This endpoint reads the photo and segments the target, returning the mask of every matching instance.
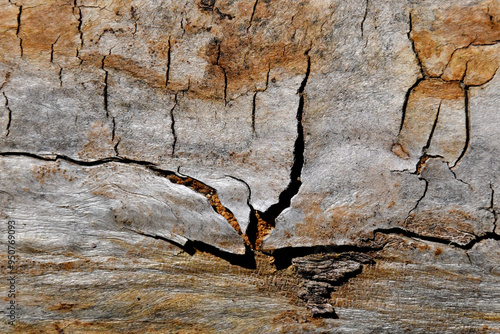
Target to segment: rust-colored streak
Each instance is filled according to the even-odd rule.
[[[48,66],[53,62],[64,68],[88,67],[102,68],[102,58],[106,56],[104,66],[131,76],[159,89],[165,89],[165,74],[169,65],[168,91],[189,90],[189,94],[196,98],[220,100],[264,88],[270,68],[279,68],[285,76],[302,75],[306,69],[305,51],[311,48],[311,43],[321,35],[318,22],[327,20],[327,15],[313,5],[303,5],[283,11],[284,1],[271,2],[262,0],[254,9],[254,2],[219,1],[210,6],[172,5],[165,17],[159,14],[154,23],[138,20],[138,16],[150,14],[141,7],[135,8],[130,15],[125,9],[131,6],[130,1],[113,1],[103,4],[103,8],[84,6],[71,0],[57,0],[35,6],[24,5],[18,28],[19,5],[0,5],[0,61],[6,61],[12,50],[22,44],[22,54],[26,61],[37,66]],[[193,70],[192,62],[203,73],[180,75],[175,71]],[[144,45],[129,43],[136,38],[145,41]],[[182,22],[182,29],[172,22],[173,17]],[[190,52],[179,56],[176,52],[187,48]],[[248,26],[249,15],[252,11],[252,25]],[[284,33],[283,27],[287,25],[291,27]],[[142,53],[145,57],[134,57]],[[100,19],[96,20],[98,10]]]
[[[408,94],[403,113],[403,120],[397,142],[393,147],[393,153],[404,159],[425,155],[433,136],[441,137],[438,129],[434,134],[435,126],[438,122],[436,111],[440,105],[456,111],[440,118],[439,122],[443,124],[463,124],[463,129],[448,141],[435,142],[433,152],[454,165],[462,158],[466,151],[470,135],[468,125],[469,113],[467,95],[469,87],[484,85],[490,81],[497,72],[500,65],[500,3],[496,1],[485,1],[473,6],[451,6],[441,9],[420,8],[415,10],[410,17],[411,31],[409,35],[422,68],[423,78],[420,78]]]
[[[421,60],[424,68],[424,73],[433,77],[441,76],[452,56],[457,50],[480,45],[489,45],[497,43],[500,39],[500,3],[497,1],[484,1],[474,6],[454,6],[443,9],[433,11],[432,15],[421,15],[418,12],[412,15],[414,29],[412,31],[410,36],[414,43],[416,52]]]
[[[438,79],[430,79],[420,82],[419,84],[412,92],[410,96],[410,100],[419,100],[425,98],[439,98],[445,100],[464,99],[464,91],[459,82],[448,82]]]
[[[203,195],[207,198],[211,205],[217,213],[225,218],[228,222],[244,240],[247,245],[250,245],[250,243],[247,236],[243,234],[238,222],[233,213],[222,204],[215,190],[202,183],[199,181],[189,177],[181,177],[174,174],[167,175],[167,177],[170,181],[174,183],[183,185]]]
[[[262,250],[262,247],[264,238],[268,236],[271,232],[274,229],[275,225],[274,221],[267,221],[263,219],[262,218],[257,211],[255,214],[257,221],[257,230],[255,242],[255,249],[258,250]]]
[[[146,83],[151,86],[157,88],[163,88],[165,84],[165,78],[164,71],[160,72],[154,69],[148,68],[133,60],[124,57],[119,55],[110,55],[105,57],[104,64],[105,68],[112,68],[127,74]],[[89,60],[93,57],[84,58]]]
[[[78,27],[78,22],[73,10],[73,1],[67,0],[61,0],[59,1],[53,1],[37,6],[31,7],[23,6],[19,36],[22,40],[23,57],[34,60],[41,57],[40,63],[46,63],[50,60],[59,60],[74,59],[79,42]]]

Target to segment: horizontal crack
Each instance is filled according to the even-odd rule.
[[[484,240],[500,240],[500,236],[492,232],[488,232],[481,236],[475,236],[475,238],[466,244],[460,244],[449,240],[434,236],[426,236],[397,227],[392,228],[384,229],[375,229],[373,232],[373,238],[366,241],[373,241],[375,238],[375,234],[380,233],[386,235],[398,235],[421,240],[428,241],[455,247],[466,250],[470,250],[478,243]]]
[[[244,268],[251,269],[256,269],[256,263],[255,259],[251,250],[247,246],[246,249],[245,254],[241,255],[226,252],[215,247],[200,241],[194,241],[186,238],[187,240],[186,244],[182,245],[174,241],[164,237],[156,235],[150,234],[124,227],[125,229],[143,236],[167,242],[181,249],[185,252],[190,255],[194,255],[198,251],[210,254],[227,261],[232,264],[237,265]]]
[[[125,164],[129,164],[143,166],[156,174],[166,178],[173,183],[185,186],[207,198],[211,206],[215,212],[225,218],[228,222],[244,240],[245,244],[249,245],[248,238],[242,234],[239,224],[233,214],[229,209],[222,205],[218,196],[216,189],[213,188],[200,181],[188,176],[179,176],[173,171],[161,169],[153,163],[146,161],[129,159],[116,156],[92,161],[87,161],[77,160],[64,155],[57,154],[51,157],[46,157],[31,153],[23,152],[0,152],[0,156],[20,156],[27,157],[44,161],[55,161],[62,160],[76,165],[88,167],[103,165],[112,162]]]

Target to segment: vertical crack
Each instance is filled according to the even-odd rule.
[[[171,124],[171,131],[173,138],[172,149],[171,156],[173,157],[175,156],[175,152],[177,140],[177,137],[175,129],[175,123],[174,110],[178,103],[178,93],[175,94],[174,102],[175,102],[173,106],[170,110]]]
[[[420,82],[424,80],[424,78],[420,77],[422,78],[418,78],[416,82],[409,88],[405,95],[405,97],[402,109],[402,116],[399,131],[398,135],[399,133],[400,135],[403,128],[406,117],[406,112],[407,110],[410,97],[410,96],[413,91],[420,83]]]
[[[245,235],[252,250],[261,250],[262,242],[263,231],[264,225],[261,223],[265,223],[260,218],[258,212],[254,208],[251,203],[252,193],[250,185],[244,180],[231,175],[225,175],[244,184],[248,190],[247,204],[250,209],[250,216],[249,223],[247,227]]]
[[[407,34],[409,40],[411,41],[412,49],[415,55],[420,69],[422,79],[426,77],[426,74],[424,70],[423,64],[417,51],[415,46],[415,42],[411,36],[411,35],[413,31],[413,27],[412,14],[410,11],[409,16],[409,30]]]
[[[410,96],[413,90],[419,85],[421,81],[425,80],[426,77],[422,63],[418,53],[415,47],[415,43],[411,36],[413,30],[413,26],[412,15],[410,11],[409,16],[409,30],[407,34],[408,38],[411,42],[413,52],[417,60],[420,71],[420,76],[412,86],[408,90],[405,95],[405,97],[402,109],[402,116],[398,135],[401,134],[404,124],[406,117],[406,113]]]
[[[416,210],[420,203],[425,197],[428,190],[429,184],[428,180],[424,178],[419,178],[425,182],[425,188],[423,193],[419,199],[417,201],[414,207],[409,211],[407,216],[405,220],[406,223],[411,217],[412,212]]]
[[[495,200],[494,201],[495,196],[495,192],[492,183],[489,184],[491,190],[491,194],[490,205],[489,211],[492,212],[492,213],[494,217],[494,224],[493,233],[495,233],[496,232],[498,217],[494,204]]]
[[[259,92],[263,92],[267,90],[269,83],[269,79],[271,67],[270,63],[269,65],[266,77],[266,81],[264,89],[256,89],[256,91],[254,92],[252,104],[252,113],[251,117],[252,121],[252,130],[254,137],[256,134],[255,122],[256,112],[256,101],[257,95]]]
[[[278,203],[273,204],[264,212],[257,211],[257,213],[262,220],[274,227],[275,220],[283,210],[290,206],[292,198],[297,194],[302,183],[301,179],[300,179],[304,162],[304,153],[305,145],[303,123],[303,118],[305,98],[305,90],[309,77],[311,69],[311,58],[309,54],[310,48],[305,53],[307,60],[307,69],[303,80],[297,92],[299,96],[299,103],[296,116],[297,122],[297,137],[295,143],[293,152],[294,160],[291,170],[289,183],[286,189],[280,194]]]
[[[103,104],[106,115],[106,118],[109,118],[108,101],[108,81],[109,73],[105,68],[105,60],[107,56],[103,56],[102,61],[101,68],[105,73],[104,81],[103,94]]]
[[[256,8],[258,4],[259,0],[255,0],[252,11],[247,28],[246,30],[248,34],[250,28],[251,28],[253,21],[253,19],[255,14]]]
[[[17,24],[16,36],[19,40],[20,46],[20,54],[22,58],[24,54],[23,49],[23,40],[20,36],[21,20],[22,10],[23,6],[21,4],[19,7],[19,10],[17,18]]]
[[[84,44],[84,40],[82,28],[83,23],[82,14],[81,8],[78,5],[78,0],[74,0],[73,8],[74,12],[76,9],[78,12],[78,23],[77,27],[79,35],[80,41],[80,45],[81,46],[77,47],[76,53],[76,57],[79,58],[79,53],[81,49],[82,49]]]
[[[431,144],[432,138],[438,123],[440,111],[441,109],[442,101],[440,101],[434,122],[430,133],[426,144],[423,148],[422,150],[424,154],[426,153],[429,148]]]
[[[58,41],[61,35],[59,35],[55,41],[55,42],[51,44],[51,51],[50,58],[50,62],[53,63],[54,57],[54,47],[55,45]]]
[[[254,135],[256,134],[255,123],[256,104],[256,102],[257,92],[258,94],[257,90],[253,95],[252,106],[252,112],[251,116],[252,124],[252,131]]]
[[[226,106],[227,104],[227,92],[228,80],[226,70],[221,66],[222,71],[223,69],[224,77],[224,102]]]
[[[364,35],[364,25],[367,17],[369,4],[369,0],[366,0],[365,5],[365,9],[363,18],[361,22],[360,29],[361,27],[361,36],[363,39]]]
[[[167,89],[169,81],[170,70],[171,62],[171,50],[172,46],[171,43],[171,39],[169,36],[168,42],[168,46],[167,63],[166,77],[165,84],[165,89]]]
[[[61,88],[63,84],[62,75],[63,69],[64,68],[60,67],[58,75],[60,84],[60,86]]]
[[[220,63],[221,53],[221,43],[219,42],[217,42],[217,52],[218,52],[217,56],[216,65],[220,67],[223,72],[224,76],[224,102],[226,106],[227,104],[227,92],[228,80],[226,70]]]
[[[9,106],[9,101],[5,93],[3,92],[1,93],[3,94],[5,101],[5,106],[8,111],[8,121],[6,127],[6,137],[8,137],[10,133],[10,129],[12,117],[12,111]]]
[[[115,142],[116,134],[116,124],[115,117],[112,117],[112,136],[111,140],[113,144]],[[119,138],[114,145],[114,151],[117,157],[118,155],[119,157],[118,145],[119,145],[121,140]]]
[[[469,101],[469,86],[465,86],[464,89],[464,94],[465,118],[466,136],[464,145],[463,149],[461,153],[455,162],[453,166],[449,168],[453,168],[459,163],[466,153],[470,144],[470,122]]]

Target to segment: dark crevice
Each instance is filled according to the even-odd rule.
[[[53,63],[54,57],[54,47],[55,45],[58,41],[60,37],[60,34],[55,41],[55,42],[51,44],[51,51],[50,58],[50,62]]]
[[[420,158],[416,165],[416,167],[415,171],[410,173],[411,174],[416,175],[420,175],[422,171],[425,166],[425,163],[430,159],[435,159],[439,158],[440,159],[444,159],[444,157],[440,155],[431,155],[424,153]]]
[[[399,133],[400,135],[403,128],[406,117],[406,113],[408,106],[409,99],[411,94],[416,87],[420,84],[420,82],[424,80],[424,78],[420,77],[422,78],[418,78],[416,82],[409,88],[405,95],[405,97],[402,109],[402,116],[399,131]]]
[[[3,92],[2,91],[5,101],[5,108],[7,109],[8,113],[8,121],[6,127],[6,137],[8,137],[10,133],[10,130],[12,118],[12,111],[9,106],[9,101],[5,93]]]
[[[493,232],[496,232],[497,224],[498,220],[498,216],[497,212],[495,208],[495,191],[492,183],[490,183],[491,195],[491,197],[489,211],[493,214],[494,218],[494,224]]]
[[[170,109],[171,127],[171,132],[173,137],[172,148],[171,156],[173,157],[175,156],[175,152],[177,140],[177,137],[175,129],[175,123],[174,110],[176,107],[178,103],[178,93],[176,93],[175,96],[174,100],[174,104],[172,108]]]
[[[466,137],[463,149],[460,155],[455,162],[453,166],[450,167],[450,169],[456,167],[465,155],[470,145],[471,124],[470,123],[470,87],[480,87],[490,82],[497,75],[498,67],[493,74],[489,79],[482,83],[478,85],[465,85],[464,80],[467,74],[468,66],[468,61],[465,68],[464,74],[460,82],[464,87],[464,101],[465,117]]]
[[[63,85],[62,75],[63,69],[64,68],[60,67],[58,75],[60,84],[60,87],[64,86]]]
[[[422,62],[417,51],[416,52],[415,44],[414,40],[410,37],[413,29],[412,15],[413,14],[409,13],[409,30],[407,34],[409,40],[411,41],[412,49],[414,53],[417,60],[420,71],[420,76],[412,86],[408,90],[405,95],[405,97],[402,109],[402,115],[401,122],[399,130],[400,135],[404,125],[406,117],[406,113],[410,96],[412,92],[426,77]]]
[[[429,185],[429,182],[424,178],[419,178],[425,182],[425,186],[424,191],[420,198],[417,201],[414,207],[409,211],[407,216],[405,220],[405,222],[409,220],[412,213],[412,212],[416,210],[420,203],[425,197],[427,193]]]
[[[407,34],[409,40],[411,41],[412,49],[414,53],[418,63],[420,70],[421,74],[421,78],[425,78],[426,76],[426,74],[424,70],[423,64],[417,51],[415,45],[415,43],[411,36],[413,29],[412,13],[410,11],[409,16],[409,30]]]
[[[115,137],[116,125],[115,121],[115,117],[112,117],[112,136],[111,141],[114,142]]]
[[[428,241],[455,247],[466,250],[470,250],[478,243],[484,240],[495,240],[500,241],[500,236],[492,232],[488,232],[481,236],[475,236],[475,238],[469,242],[465,244],[461,244],[442,238],[434,236],[429,236],[423,235],[403,229],[398,227],[383,229],[377,229],[373,231],[373,239],[375,238],[375,234],[380,233],[386,235],[391,235],[391,234],[404,236],[405,237]]]
[[[224,260],[225,260],[234,265],[249,269],[256,269],[256,262],[253,253],[250,249],[246,248],[245,250],[245,254],[241,255],[230,253],[200,241],[195,241],[189,240],[183,245],[164,237],[150,234],[128,228],[125,229],[143,236],[167,242],[181,249],[188,254],[192,256],[198,251],[208,253]]]
[[[256,106],[256,102],[257,92],[255,92],[253,96],[252,105],[252,112],[251,116],[252,122],[252,131],[255,136],[256,131],[255,126],[255,120]]]
[[[176,242],[170,239],[161,236],[155,235],[150,234],[139,231],[123,226],[122,228],[127,230],[138,234],[143,236],[148,237],[155,239],[164,241],[169,243],[181,249],[185,252],[190,255],[194,255],[196,253],[196,249],[193,248],[191,243],[189,241],[185,244],[183,245]]]
[[[77,27],[79,35],[80,41],[80,48],[83,47],[84,43],[82,28],[83,21],[81,8],[78,6],[77,1],[78,0],[74,0],[73,8],[78,10],[78,25]],[[78,53],[78,50],[77,51]]]
[[[221,53],[221,43],[220,41],[216,41],[217,45],[217,54],[216,65],[219,66],[223,73],[224,77],[224,102],[226,106],[227,104],[227,92],[228,80],[226,70],[220,63]]]
[[[168,41],[168,45],[167,62],[166,78],[165,83],[165,89],[167,89],[169,81],[170,72],[171,60],[171,53],[172,47],[171,42],[171,38],[169,37]]]
[[[259,233],[259,225],[258,216],[257,212],[252,205],[251,202],[252,193],[250,185],[244,180],[231,175],[224,175],[242,183],[245,185],[248,191],[247,204],[250,209],[249,223],[245,232],[247,238],[251,248],[254,250],[258,250],[260,245],[257,245],[257,241]]]
[[[297,122],[297,137],[294,146],[293,154],[294,159],[290,174],[290,180],[287,187],[279,196],[278,202],[272,205],[264,212],[258,212],[259,216],[274,227],[275,220],[283,210],[289,207],[291,203],[291,200],[298,192],[302,183],[301,179],[300,179],[304,162],[304,156],[305,144],[303,124],[303,118],[305,99],[305,90],[311,70],[311,58],[309,54],[310,49],[305,52],[305,56],[307,57],[307,69],[303,80],[297,92],[299,96],[299,103],[296,116]]]
[[[226,70],[224,67],[220,66],[223,72],[224,76],[224,102],[226,106],[227,104],[227,92],[228,80]]]
[[[79,0],[74,0],[73,6],[73,10],[74,14],[77,10],[78,19],[77,17],[78,23],[77,28],[80,41],[80,45],[76,47],[76,57],[80,59],[80,66],[83,62],[83,59],[80,58],[80,50],[83,48],[84,42],[82,27],[83,23],[82,13],[81,6],[78,6],[77,1]]]
[[[0,156],[16,156],[27,157],[39,160],[46,161],[56,161],[60,160],[68,162],[72,164],[87,167],[97,166],[102,165],[113,162],[127,164],[132,164],[144,166],[153,168],[154,164],[147,161],[136,160],[118,157],[108,157],[101,159],[88,161],[82,160],[77,160],[67,156],[58,154],[53,155],[49,156],[43,156],[32,153],[24,152],[13,151],[11,152],[0,152]]]
[[[104,81],[103,94],[103,106],[106,114],[106,118],[109,118],[108,101],[108,81],[109,73],[105,68],[105,61],[107,56],[103,56],[101,67],[101,68],[105,73]]]
[[[439,104],[434,122],[430,133],[426,144],[423,148],[422,150],[424,154],[426,153],[429,148],[431,144],[432,138],[433,136],[438,123],[440,111],[441,110],[442,100]]]
[[[222,250],[210,245],[200,241],[192,241],[191,243],[193,248],[202,252],[209,253],[230,263],[248,269],[256,269],[257,265],[253,251],[247,246],[245,246],[245,254],[241,255],[235,254],[228,252]]]
[[[112,143],[115,143],[114,146],[114,151],[116,156],[119,156],[118,146],[119,146],[121,139],[116,140],[116,142],[115,142],[116,136],[116,122],[115,117],[112,117],[112,137],[111,139]]]
[[[470,143],[470,123],[469,102],[469,86],[465,86],[464,88],[465,102],[464,100],[465,112],[465,118],[466,136],[464,145],[463,149],[461,153],[455,162],[453,166],[449,168],[454,168],[459,163],[466,153],[469,147]]]
[[[20,36],[21,20],[22,10],[23,6],[21,4],[19,7],[19,10],[17,18],[17,27],[16,36],[19,40],[20,46],[20,54],[22,58],[24,53],[23,50],[23,40]]]
[[[252,10],[252,11],[247,28],[246,30],[247,32],[248,33],[252,25],[254,16],[256,11],[256,8],[258,4],[259,0],[255,0]]]
[[[121,141],[122,140],[118,139],[115,144],[113,148],[114,148],[114,153],[115,151],[116,156],[119,156],[119,152],[118,147]]]

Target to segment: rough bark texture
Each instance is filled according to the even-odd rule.
[[[271,1],[196,0],[192,1],[100,0],[0,0],[0,215],[2,227],[1,278],[1,332],[38,333],[290,332],[393,333],[408,331],[417,333],[500,332],[500,238],[497,221],[500,168],[500,76],[500,4],[499,0],[408,1],[335,0]],[[8,221],[15,221],[15,262],[8,262]],[[7,305],[16,302],[16,324],[9,324]],[[8,277],[16,276],[15,297],[9,297]]]

